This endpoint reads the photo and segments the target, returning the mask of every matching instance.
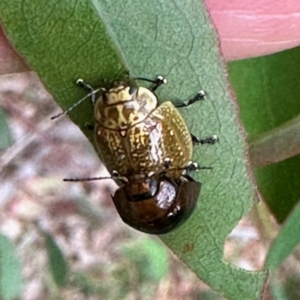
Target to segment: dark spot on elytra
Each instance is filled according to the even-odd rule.
[[[119,120],[118,119],[119,117],[119,113],[116,107],[110,107],[108,110],[107,117],[106,115],[107,119]]]
[[[124,117],[124,118],[128,120],[131,114],[134,113],[135,113],[135,112],[134,108],[126,108],[124,105],[122,109],[122,113]]]
[[[141,131],[140,130],[138,127],[133,127],[133,132],[134,130],[133,134],[136,136],[139,135]]]

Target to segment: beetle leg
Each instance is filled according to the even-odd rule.
[[[200,145],[207,144],[214,144],[219,141],[219,140],[218,136],[214,135],[206,138],[204,139],[198,139],[195,135],[191,134],[190,134],[191,136],[193,145],[197,145],[202,144]]]
[[[158,87],[160,87],[162,85],[167,83],[167,79],[162,76],[157,76],[157,78],[153,81],[154,85],[151,90],[152,90],[153,93]]]
[[[133,78],[136,80],[141,80],[153,83],[154,85],[151,89],[152,93],[153,92],[159,87],[162,85],[167,83],[167,79],[160,75],[154,80],[146,78],[141,78],[143,77],[137,78]]]
[[[94,91],[94,90],[91,85],[90,85],[83,81],[85,80],[82,79],[78,79],[76,82],[77,85],[82,88],[85,89],[90,93]]]
[[[170,168],[172,164],[171,159],[167,157],[167,158],[164,159],[164,167],[165,169],[169,169]]]
[[[211,167],[199,166],[198,163],[194,162],[191,161],[187,166],[183,168],[186,172],[198,171],[199,170],[205,169],[210,170],[208,169],[213,169],[213,167]]]
[[[163,171],[160,172],[160,175],[163,176],[167,176],[168,171],[169,172],[177,171],[181,170],[186,172],[181,176],[184,176],[188,174],[188,172],[191,172],[200,170],[204,170],[204,169],[208,170],[213,169],[213,167],[199,166],[198,163],[190,161],[186,166],[178,168],[167,168]]]
[[[200,90],[194,97],[186,101],[182,101],[181,103],[177,104],[175,104],[175,107],[179,108],[182,107],[186,107],[196,102],[201,101],[205,99],[206,94],[204,90]]]

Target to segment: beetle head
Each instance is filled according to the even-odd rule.
[[[131,127],[147,118],[152,111],[157,107],[158,102],[156,97],[150,90],[143,87],[136,87],[133,85],[129,85],[123,82],[119,82],[108,89],[104,89],[95,104],[94,111],[96,120],[102,125],[107,128],[115,130],[126,130]]]

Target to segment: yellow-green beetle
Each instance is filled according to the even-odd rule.
[[[112,198],[117,210],[124,222],[138,230],[152,234],[162,234],[171,231],[190,216],[195,207],[200,191],[201,184],[195,181],[188,175],[188,171],[199,169],[196,163],[191,162],[194,143],[202,144],[206,143],[213,144],[216,140],[216,135],[200,141],[190,133],[185,122],[174,105],[168,101],[159,105],[154,92],[158,87],[166,82],[165,78],[159,76],[154,80],[138,78],[134,80],[145,80],[155,84],[151,90],[144,87],[137,87],[132,82],[116,81],[111,83],[109,87],[95,90],[81,79],[77,81],[78,85],[90,91],[81,101],[91,96],[94,107],[95,124],[94,129],[95,141],[101,158],[112,176],[121,186]],[[205,93],[201,90],[195,97],[186,102],[180,103],[177,107],[187,106],[204,98]],[[104,179],[100,178],[74,179],[66,179],[70,181]],[[101,93],[99,98],[95,98],[97,93]],[[65,112],[69,112],[74,106]]]

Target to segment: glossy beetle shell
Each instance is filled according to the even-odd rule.
[[[123,179],[123,185],[118,189],[113,197],[114,204],[124,222],[138,230],[153,234],[159,234],[171,231],[190,216],[195,207],[200,190],[200,183],[193,181],[188,177],[183,177],[184,169],[191,160],[193,147],[190,133],[182,117],[171,102],[165,102],[158,106],[156,96],[149,90],[143,87],[135,87],[120,82],[101,94],[95,105],[94,112],[96,121],[95,132],[95,140],[101,157],[110,172],[116,171]],[[171,171],[167,168],[176,169]]]
[[[171,102],[165,102],[157,107],[157,100],[155,95],[148,89],[141,87],[137,88],[133,94],[129,93],[130,87],[121,85],[104,93],[97,101],[95,107],[95,116],[96,120],[95,135],[96,143],[100,152],[109,171],[117,170],[122,175],[127,176],[132,174],[141,173],[160,172],[164,170],[165,161],[169,159],[173,168],[181,168],[187,166],[191,159],[193,147],[191,137],[188,129],[182,117]],[[174,172],[170,175],[175,178],[179,177],[183,171],[178,172]]]
[[[135,200],[130,199],[124,188],[119,188],[113,197],[114,203],[123,221],[130,226],[141,231],[152,234],[163,234],[171,231],[177,227],[182,223],[189,218],[195,207],[200,193],[201,183],[194,181],[180,181],[175,184],[167,179],[160,180],[157,193],[153,196],[142,198]]]

